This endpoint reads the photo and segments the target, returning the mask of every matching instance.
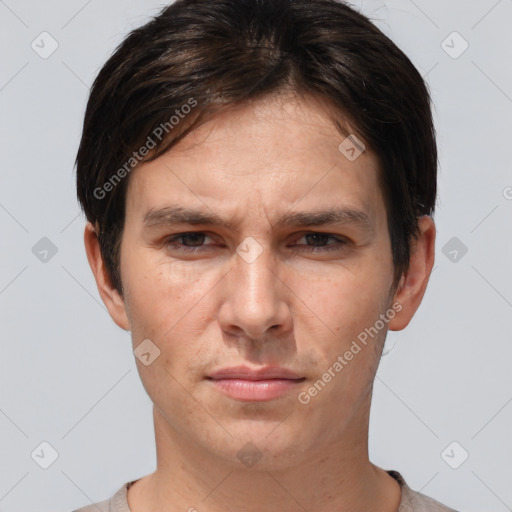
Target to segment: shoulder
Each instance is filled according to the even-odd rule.
[[[409,487],[400,473],[391,470],[387,472],[398,481],[400,485],[402,493],[402,496],[398,512],[458,512],[453,509],[446,506],[430,497],[413,490]]]
[[[127,490],[133,482],[129,482],[122,485],[112,497],[106,500],[86,506],[82,508],[72,511],[75,512],[130,512],[127,501]]]

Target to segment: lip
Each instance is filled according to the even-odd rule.
[[[306,378],[301,376],[290,370],[279,367],[266,367],[254,370],[244,366],[225,368],[214,372],[207,378],[215,387],[219,391],[233,399],[248,402],[267,401],[275,399],[295,389]]]
[[[216,380],[217,379],[238,379],[254,381],[273,379],[282,379],[295,380],[302,379],[303,377],[288,369],[276,366],[269,366],[257,369],[252,369],[246,366],[236,366],[238,367],[223,368],[212,373],[209,378]]]

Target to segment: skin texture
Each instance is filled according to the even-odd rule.
[[[137,360],[141,380],[154,405],[157,471],[137,481],[127,493],[132,512],[185,510],[265,512],[398,510],[401,492],[396,481],[368,460],[368,425],[372,387],[387,329],[400,330],[407,326],[422,300],[434,261],[435,225],[430,216],[419,218],[421,235],[413,245],[410,271],[402,278],[396,291],[392,289],[393,267],[385,207],[378,179],[378,160],[368,149],[352,162],[337,149],[344,137],[337,131],[319,101],[289,94],[263,99],[228,110],[194,131],[166,154],[133,170],[127,192],[126,221],[121,247],[122,297],[112,288],[101,258],[97,237],[90,223],[85,228],[85,248],[102,298],[116,324],[132,333],[133,349],[148,338],[160,349],[160,356],[147,367]],[[241,364],[254,369],[275,364],[292,370],[306,379],[281,397],[263,402],[238,401],[219,392],[207,378],[214,370]],[[364,210],[371,221],[369,230],[352,223],[317,226],[280,226],[276,220],[285,213],[322,210],[332,206]],[[298,393],[309,389],[349,349],[358,334],[373,325],[394,303],[402,308],[307,405],[299,402]],[[220,226],[183,224],[143,227],[146,211],[176,204],[214,214],[233,224],[231,230]],[[250,264],[236,252],[247,237],[254,239],[263,252]],[[250,467],[239,460],[240,449],[262,457]],[[180,238],[169,244],[170,236],[193,231],[206,234]],[[337,241],[325,235],[341,237],[347,244],[325,249]],[[321,232],[318,238],[304,235]]]

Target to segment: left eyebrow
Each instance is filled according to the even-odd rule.
[[[288,226],[299,227],[344,224],[351,224],[366,231],[373,232],[373,225],[367,213],[359,209],[343,207],[339,207],[316,211],[289,212],[283,215],[276,221],[276,226]],[[176,224],[203,225],[217,226],[233,230],[233,225],[229,222],[224,220],[214,213],[175,205],[156,209],[147,210],[143,218],[144,227],[172,226]]]
[[[340,224],[352,224],[366,231],[374,231],[372,223],[367,213],[362,210],[355,209],[355,208],[340,207],[338,208],[331,208],[326,210],[316,211],[295,212],[285,214],[277,221],[277,225],[292,226],[314,226]]]

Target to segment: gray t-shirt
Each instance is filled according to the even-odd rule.
[[[396,471],[390,469],[387,473],[397,480],[400,485],[402,493],[400,504],[398,512],[458,512],[453,509],[449,508],[434,500],[409,488],[401,475]],[[72,512],[131,512],[127,500],[127,491],[130,486],[138,480],[124,484],[110,499],[78,509]]]

